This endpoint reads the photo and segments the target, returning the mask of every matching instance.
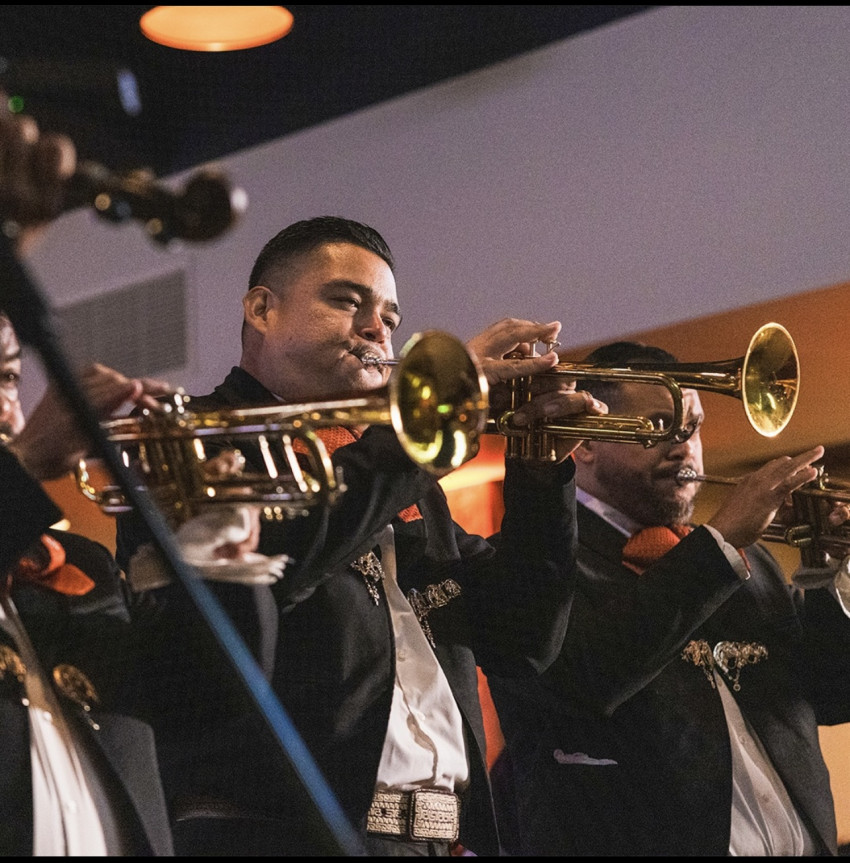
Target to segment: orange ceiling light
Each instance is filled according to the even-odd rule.
[[[277,40],[289,33],[293,24],[293,15],[283,6],[156,6],[144,14],[140,20],[141,30],[148,39],[168,47],[192,51],[215,52],[231,51],[261,46]]]

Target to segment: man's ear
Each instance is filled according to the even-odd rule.
[[[270,290],[264,286],[253,286],[243,298],[243,309],[246,323],[261,332],[265,332],[268,314],[272,298]]]

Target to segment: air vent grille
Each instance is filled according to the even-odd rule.
[[[61,309],[57,312],[59,333],[69,360],[77,367],[96,361],[112,367],[130,376],[150,376],[187,367],[187,322],[185,273],[177,271],[131,285]]]

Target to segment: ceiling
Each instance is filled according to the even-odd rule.
[[[195,53],[160,46],[143,37],[137,23],[143,13],[154,7],[139,5],[0,5],[0,57],[5,60],[0,86],[11,94],[24,96],[26,110],[38,119],[42,128],[71,134],[83,158],[93,159],[116,171],[145,167],[158,176],[169,175],[477,69],[655,7],[625,5],[293,5],[294,27],[283,40],[254,49],[216,53]]]

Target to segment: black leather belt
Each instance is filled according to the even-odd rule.
[[[436,789],[418,789],[410,792],[390,791],[375,792],[367,817],[367,831],[372,834],[399,837],[411,840],[442,840],[451,842],[457,840],[459,832],[460,801],[457,795],[448,791]]]

